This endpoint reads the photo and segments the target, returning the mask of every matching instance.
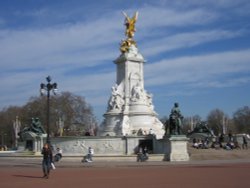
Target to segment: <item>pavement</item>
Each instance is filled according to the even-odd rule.
[[[250,158],[249,151],[232,151],[226,152],[223,150],[218,151],[210,150],[195,150],[191,152],[190,160],[181,162],[173,162],[158,160],[152,160],[153,156],[146,162],[136,162],[136,157],[132,160],[104,160],[106,158],[99,158],[91,163],[82,163],[82,157],[63,157],[60,162],[55,163],[56,169],[51,171],[49,179],[44,179],[41,168],[42,156],[26,156],[0,155],[0,188],[45,188],[55,187],[64,188],[76,188],[80,187],[103,188],[137,188],[141,187],[146,188],[211,188],[220,188],[224,187],[231,188],[241,188],[250,187]],[[159,159],[159,154],[155,159]]]
[[[70,168],[93,167],[99,168],[104,167],[106,168],[111,167],[109,168],[118,167],[132,167],[155,166],[162,166],[183,165],[187,166],[202,165],[209,165],[236,164],[250,164],[250,158],[228,159],[221,160],[221,159],[198,160],[180,161],[176,161],[172,162],[168,161],[153,161],[137,162],[135,157],[134,161],[118,160],[118,159],[111,161],[101,160],[95,161],[95,157],[93,162],[82,162],[83,157],[63,157],[59,162],[55,162],[55,166],[58,168]],[[17,156],[16,157],[10,156],[1,156],[0,159],[0,167],[21,167],[26,168],[30,167],[34,168],[38,167],[39,168],[41,167],[42,157],[31,157],[25,156],[27,157]]]
[[[163,161],[165,155],[161,154],[153,154],[149,155],[149,160],[145,162],[136,162],[136,155],[125,156],[104,156],[96,155],[93,157],[94,163],[82,163],[83,156],[63,156],[63,159],[55,165],[59,168],[74,168],[86,166],[96,167],[133,166],[155,166],[178,165],[191,165],[214,164],[239,163],[250,163],[250,149],[246,150],[231,150],[229,151],[221,149],[217,150],[213,149],[195,149],[189,146],[188,148],[188,152],[190,155],[190,160],[188,161],[175,162]],[[9,167],[13,166],[32,167],[40,166],[42,159],[42,155],[28,155],[24,153],[2,152],[1,150],[0,155],[0,166],[9,166]]]
[[[76,188],[80,187],[103,188],[161,188],[220,188],[224,187],[231,188],[243,188],[250,187],[250,183],[249,179],[250,175],[250,160],[243,159],[235,160],[208,160],[198,161],[176,162],[154,161],[143,162],[121,161],[100,161],[89,163],[83,163],[75,158],[74,160],[65,158],[60,162],[56,164],[56,169],[51,171],[49,179],[42,178],[41,158],[24,158],[2,157],[0,159],[0,187],[3,188],[53,188],[57,187],[62,188]]]

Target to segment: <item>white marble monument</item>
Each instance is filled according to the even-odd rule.
[[[162,138],[165,132],[162,124],[157,117],[152,101],[152,94],[148,93],[144,88],[144,75],[143,68],[145,61],[143,57],[139,52],[136,43],[133,38],[135,30],[135,23],[139,14],[137,12],[133,18],[129,18],[124,12],[126,18],[125,21],[127,39],[122,41],[120,49],[121,54],[114,62],[116,65],[116,72],[117,72],[115,85],[113,86],[106,113],[104,115],[104,120],[101,126],[99,134],[102,136],[117,136],[126,135],[131,136],[133,135],[138,136],[151,134],[155,134],[156,138]]]

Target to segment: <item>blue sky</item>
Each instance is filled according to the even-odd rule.
[[[192,116],[197,114],[205,118],[212,109],[219,108],[230,116],[241,107],[250,105],[250,10],[250,0],[161,0],[157,1],[113,0],[92,1],[76,0],[2,0],[0,6],[0,109],[13,105],[20,106],[26,104],[30,96],[39,96],[40,83],[45,81],[46,76],[50,75],[53,81],[58,83],[59,91],[68,91],[85,97],[88,103],[92,105],[95,114],[100,123],[105,112],[111,89],[116,80],[116,68],[113,62],[120,54],[119,49],[119,44],[125,37],[124,17],[122,11],[131,16],[138,10],[139,16],[136,26],[137,30],[135,37],[140,52],[147,61],[144,67],[145,90],[153,94],[153,103],[159,117],[168,116],[174,102],[179,102],[181,110],[184,116]]]

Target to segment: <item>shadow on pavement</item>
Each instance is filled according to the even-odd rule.
[[[23,175],[13,175],[14,177],[25,178],[44,178],[41,176],[37,176]]]

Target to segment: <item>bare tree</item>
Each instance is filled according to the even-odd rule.
[[[195,129],[196,124],[202,121],[202,118],[198,115],[193,115],[195,116],[185,117],[183,120],[183,132],[186,133],[193,131],[194,127]]]
[[[166,116],[165,116],[160,119],[160,120],[164,126],[165,132],[165,134],[169,134],[169,129],[168,131],[169,127],[169,118]]]
[[[7,145],[9,147],[13,147],[14,145],[14,136],[15,138],[13,127],[13,122],[16,118],[17,115],[21,113],[21,108],[16,106],[10,106],[8,107],[3,109],[0,113],[0,130],[1,140],[1,144]]]
[[[228,131],[228,124],[229,118],[223,111],[219,109],[215,109],[210,112],[207,118],[208,126],[213,130],[215,135],[218,135],[222,133],[226,134]]]
[[[69,92],[64,92],[59,95],[55,96],[51,96],[50,107],[50,121],[51,135],[59,135],[59,120],[63,121],[64,127],[64,135],[85,135],[86,132],[92,131],[94,135],[97,123],[94,115],[92,107],[85,101],[84,97],[78,96],[73,94]],[[47,100],[46,96],[40,96],[38,97],[31,97],[27,103],[23,107],[11,106],[6,108],[0,111],[0,134],[6,135],[5,139],[9,144],[14,143],[13,132],[13,120],[18,116],[22,126],[21,129],[31,124],[31,118],[39,118],[46,131],[47,105]]]
[[[236,131],[239,133],[246,133],[250,134],[250,110],[249,106],[245,106],[241,108],[236,111],[233,116],[233,120],[235,127]]]
[[[63,92],[60,97],[54,98],[54,102],[53,104],[55,109],[53,111],[54,113],[54,117],[61,118],[63,119],[65,127],[65,131],[66,130],[72,134],[73,131],[76,132],[84,134],[91,131],[96,125],[97,124],[95,116],[94,116],[92,107],[86,102],[84,97],[73,95],[72,93],[68,92]]]

